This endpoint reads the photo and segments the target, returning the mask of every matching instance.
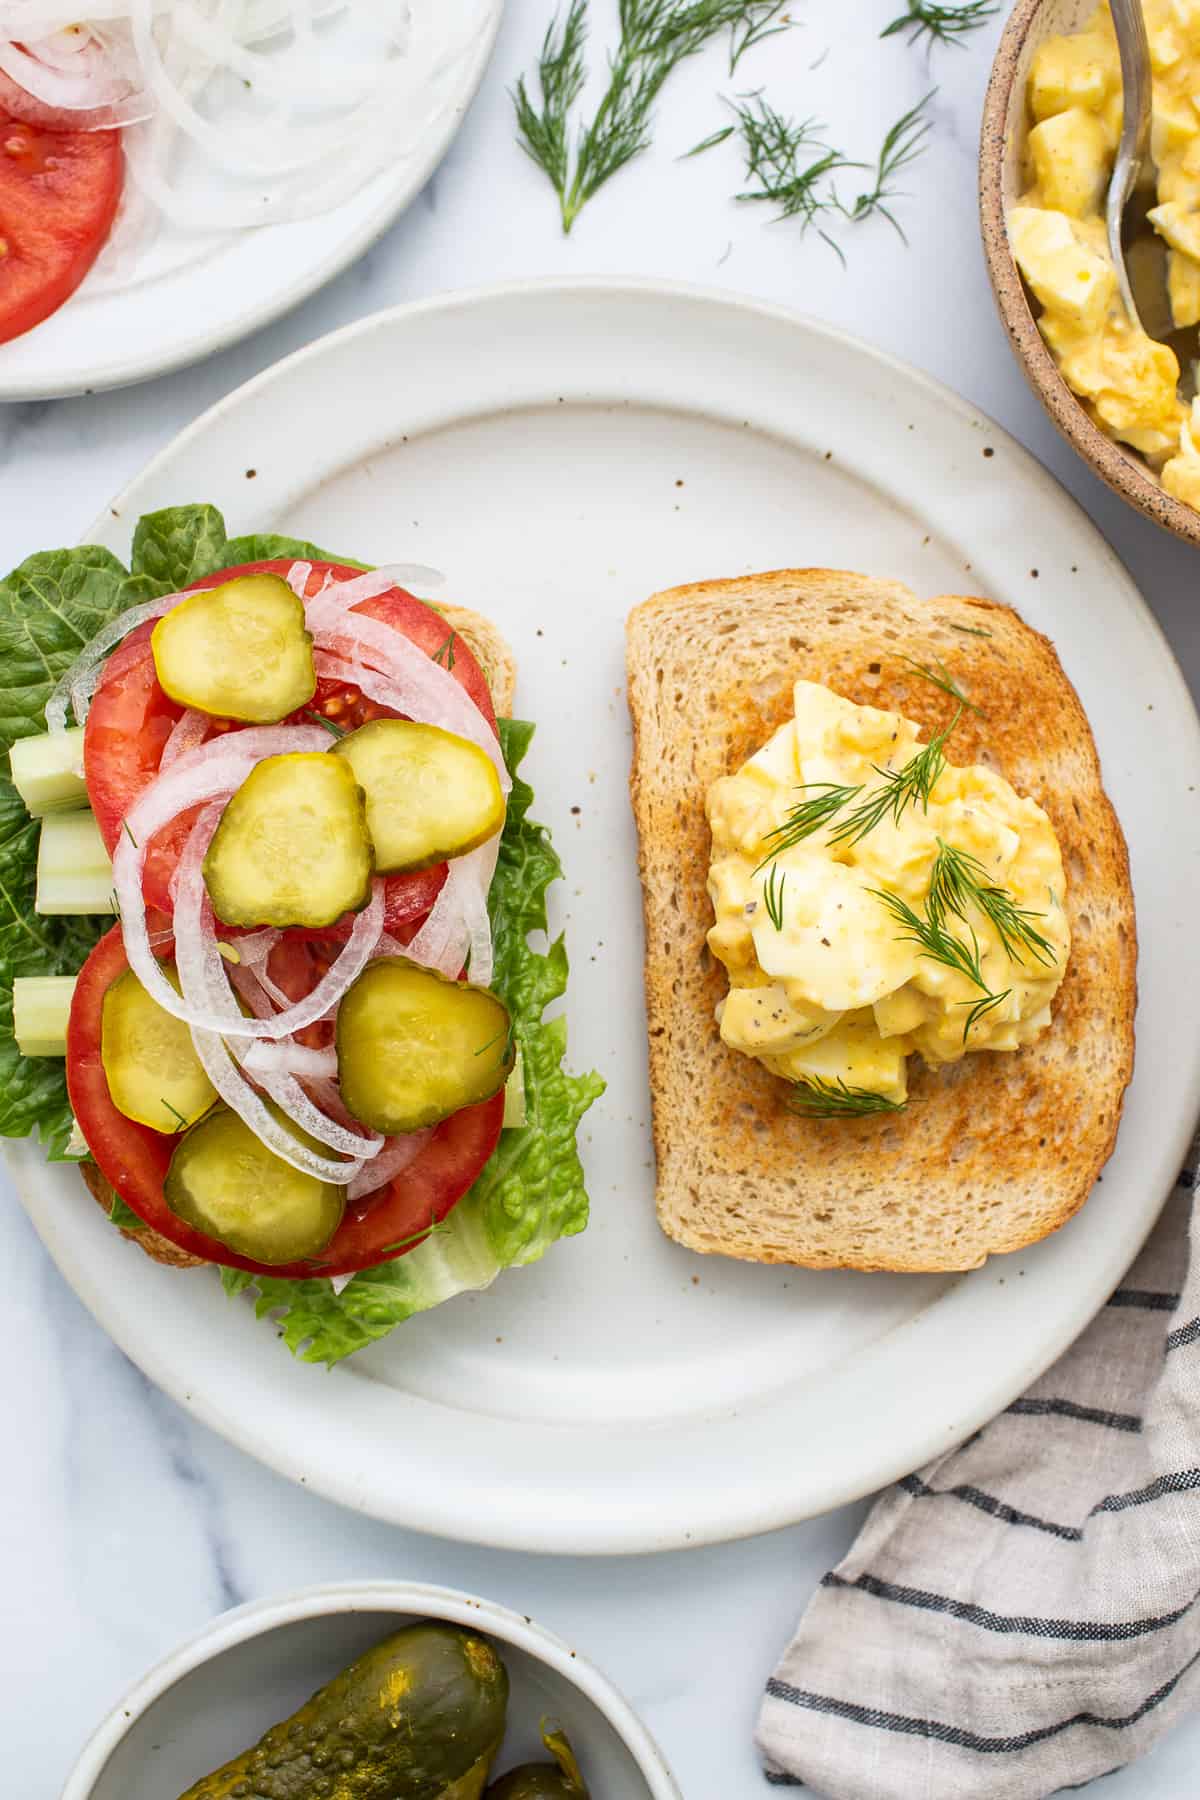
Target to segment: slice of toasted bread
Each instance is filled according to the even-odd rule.
[[[515,692],[517,668],[512,649],[498,628],[484,616],[465,607],[446,605],[438,608],[452,629],[460,634],[479,663],[488,682],[496,714],[503,716],[511,715]],[[126,1239],[139,1245],[153,1260],[177,1268],[203,1266],[203,1260],[183,1251],[160,1234],[148,1228],[143,1231],[122,1231]],[[106,1181],[94,1163],[82,1162],[80,1168],[84,1182],[106,1212],[111,1212],[115,1191]]]
[[[1137,948],[1126,844],[1106,794],[1088,721],[1050,643],[1008,607],[972,597],[920,600],[903,585],[838,571],[791,570],[685,587],[658,594],[634,610],[627,628],[628,694],[635,735],[631,790],[639,835],[646,936],[645,969],[659,1220],[666,1233],[692,1249],[765,1262],[907,1271],[963,1270],[1040,1239],[1066,1221],[1084,1201],[1110,1153],[1132,1064]],[[854,701],[901,711],[929,731],[949,721],[952,702],[906,663],[906,657],[930,667],[939,658],[986,716],[965,713],[948,747],[951,762],[988,762],[1047,810],[1063,847],[1073,948],[1049,1032],[1017,1053],[978,1053],[937,1073],[910,1057],[910,1104],[902,1114],[824,1121],[801,1119],[786,1109],[786,1083],[721,1042],[713,1011],[726,989],[725,971],[707,950],[709,835],[704,802],[711,781],[738,768],[790,714],[795,679],[817,680]]]

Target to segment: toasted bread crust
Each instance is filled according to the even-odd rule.
[[[966,1269],[1047,1236],[1082,1206],[1112,1148],[1132,1066],[1136,979],[1135,923],[1126,844],[1106,794],[1088,721],[1051,643],[1006,606],[972,596],[920,600],[901,584],[836,571],[788,570],[660,592],[633,611],[627,627],[628,690],[635,737],[631,789],[639,837],[646,937],[646,986],[659,1222],[667,1233],[692,1249],[766,1262],[913,1272]],[[1073,950],[1048,1034],[1020,1053],[977,1053],[937,1073],[910,1058],[910,1104],[905,1113],[835,1121],[800,1119],[785,1108],[786,1084],[722,1043],[712,1014],[727,981],[704,941],[712,913],[705,886],[711,845],[703,801],[711,780],[736,769],[790,715],[792,684],[800,678],[823,682],[854,701],[902,711],[929,731],[947,723],[953,704],[903,660],[944,662],[986,717],[965,713],[949,746],[953,763],[989,762],[1047,810],[1064,849]]]

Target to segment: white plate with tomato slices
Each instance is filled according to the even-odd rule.
[[[1113,1290],[1152,1224],[1181,1164],[1200,1088],[1200,965],[1170,948],[1185,940],[1186,871],[1200,850],[1190,787],[1200,779],[1200,730],[1179,671],[1151,615],[1099,533],[1045,471],[996,425],[939,385],[861,343],[784,310],[681,287],[596,281],[489,289],[382,314],[309,347],[226,399],[169,446],[93,526],[94,537],[124,557],[137,515],[194,500],[219,505],[234,531],[292,533],[364,562],[416,557],[445,571],[445,597],[487,613],[511,641],[520,670],[515,712],[538,726],[524,770],[566,866],[550,897],[550,930],[564,929],[572,968],[566,1003],[571,1067],[599,1069],[609,1085],[582,1123],[591,1224],[537,1262],[426,1312],[325,1374],[294,1359],[245,1302],[230,1302],[213,1274],[155,1268],[118,1236],[66,1171],[23,1144],[10,1153],[24,1201],[62,1273],[126,1352],[185,1407],[267,1464],[350,1507],[435,1534],[536,1552],[617,1553],[690,1546],[770,1530],[867,1493],[963,1440],[1048,1366]],[[655,1221],[643,998],[641,900],[629,796],[622,628],[629,609],[655,590],[693,580],[809,563],[901,578],[922,593],[974,591],[1012,604],[1053,639],[1091,719],[1110,793],[1129,839],[1142,942],[1137,1067],[1105,1179],[1076,1218],[1046,1242],[958,1277],[819,1273],[697,1256],[664,1239]],[[327,421],[320,443],[296,440],[299,398]],[[1145,782],[1147,707],[1153,706],[1155,781]],[[400,402],[377,371],[399,365],[409,372]]]
[[[122,101],[130,122],[115,130],[64,130],[72,115],[21,91],[0,71],[0,401],[34,400],[117,387],[173,371],[231,345],[301,302],[363,254],[413,200],[442,161],[482,80],[499,29],[503,0],[420,0],[431,22],[426,80],[418,92],[397,97],[392,115],[411,114],[419,123],[389,151],[387,141],[356,184],[354,138],[314,169],[313,187],[347,173],[327,204],[295,189],[282,193],[265,171],[257,187],[250,161],[260,150],[269,168],[278,113],[234,115],[228,146],[218,144],[214,130],[226,117],[188,73],[169,88],[169,103],[188,123],[176,132],[163,97],[172,39],[155,62],[162,89]],[[306,127],[286,60],[293,50],[284,22],[307,11],[281,2],[274,10],[276,34],[229,43],[228,55],[263,70],[293,107],[286,120],[295,144]],[[318,32],[344,26],[349,61],[378,53],[360,0],[307,10]],[[35,86],[60,80],[61,57],[32,77]],[[221,79],[249,90],[257,83],[226,73]],[[381,92],[362,117],[379,120]],[[16,50],[0,17],[0,47]],[[255,226],[258,206],[277,222]],[[72,26],[47,44],[88,28]],[[203,49],[192,49],[203,75]]]

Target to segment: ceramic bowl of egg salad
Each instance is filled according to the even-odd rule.
[[[1133,198],[1145,220],[1134,255],[1145,255],[1150,284],[1134,281],[1146,317],[1144,331],[1130,319],[1120,299],[1105,237],[1104,204],[1122,118],[1122,85],[1116,40],[1106,0],[1018,0],[1001,40],[985,102],[981,149],[981,212],[986,255],[999,309],[1027,377],[1060,430],[1107,484],[1151,518],[1183,537],[1200,544],[1200,399],[1196,399],[1200,312],[1200,0],[1143,0],[1153,71],[1153,127],[1146,191]],[[1161,299],[1153,317],[1142,292]]]

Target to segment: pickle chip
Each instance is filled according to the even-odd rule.
[[[504,1003],[491,991],[451,980],[400,957],[389,957],[372,962],[348,989],[337,1012],[336,1039],[340,1091],[344,1103],[358,1121],[388,1135],[415,1132],[492,1096],[503,1087],[516,1059],[510,1017]]]
[[[162,1133],[180,1132],[207,1112],[218,1097],[195,1051],[189,1027],[159,1006],[130,969],[113,982],[104,995],[101,1016],[101,1058],[112,1102],[123,1115]],[[173,964],[165,964],[162,970],[177,989],[179,984]]]
[[[340,1224],[345,1206],[345,1189],[294,1168],[267,1148],[237,1114],[222,1105],[181,1137],[164,1179],[164,1196],[171,1211],[188,1225],[250,1259],[270,1266],[316,1257],[329,1244]],[[294,1127],[298,1140],[312,1148],[314,1141]]]
[[[316,683],[311,636],[306,629],[304,604],[280,576],[265,573],[236,577],[227,583],[192,594],[160,619],[152,632],[151,645],[159,685],[173,700],[211,716],[258,724],[277,723],[314,698]]]
[[[362,794],[349,762],[318,751],[271,756],[258,763],[227,805],[205,857],[204,878],[217,919],[234,926],[318,927],[332,924],[346,912],[363,908],[370,896],[374,862]]]
[[[478,745],[436,726],[400,720],[374,720],[340,739],[333,753],[348,760],[366,797],[367,820],[379,873],[413,872],[461,855],[488,841],[504,824],[505,802],[493,761]]]

